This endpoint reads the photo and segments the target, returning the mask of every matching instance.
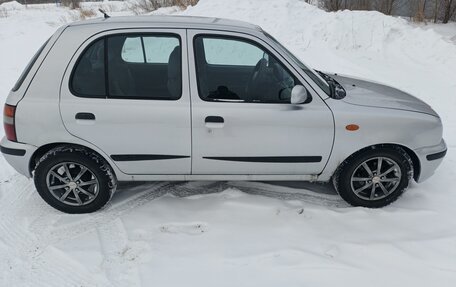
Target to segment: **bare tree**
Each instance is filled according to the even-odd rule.
[[[355,10],[371,10],[372,8],[373,1],[371,0],[356,0],[348,1],[346,0],[346,4],[344,8],[346,9]]]
[[[444,0],[444,14],[442,22],[445,24],[449,22],[449,21],[453,16],[456,12],[456,1],[452,0]]]
[[[344,10],[342,9],[357,10],[371,10],[372,6],[373,0],[325,0],[324,2],[324,6],[327,10],[331,11]]]
[[[434,4],[433,17],[434,23],[437,23],[438,17],[440,13],[440,9],[442,1],[440,0],[434,0]]]
[[[342,7],[342,0],[325,0],[324,3],[325,8],[329,10],[330,11],[337,11],[341,9]]]
[[[427,0],[419,0],[418,3],[417,8],[415,14],[415,21],[420,22],[422,22],[426,20],[426,6]]]
[[[76,9],[81,7],[81,4],[82,0],[62,0],[62,2],[61,2],[63,6],[69,7],[71,9]]]
[[[321,0],[320,2],[327,11],[336,11],[345,9],[354,10],[373,10],[381,12],[387,15],[394,15],[409,16],[411,20],[419,22],[425,21],[427,19],[431,19],[436,23],[440,21],[447,23],[451,20],[456,18],[456,0]],[[309,3],[313,1],[310,0],[304,0]]]
[[[320,0],[304,0],[305,2],[310,4],[313,5],[314,5],[318,7],[322,7],[321,3],[322,4]]]
[[[423,7],[425,3],[424,2],[423,0],[410,0],[409,3],[409,13],[410,19],[417,22],[421,22],[425,20],[425,16]]]
[[[129,9],[136,14],[142,14],[150,12],[162,7],[177,6],[181,7],[183,9],[189,6],[193,6],[197,4],[199,0],[133,0],[129,2]]]
[[[397,0],[380,0],[375,2],[376,10],[377,10],[387,15],[392,15],[394,9],[397,3]]]

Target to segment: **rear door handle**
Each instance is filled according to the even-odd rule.
[[[75,117],[76,120],[95,120],[96,118],[94,114],[92,113],[84,112],[80,112],[76,114]]]
[[[208,128],[222,128],[224,125],[224,118],[220,116],[207,116],[205,119],[205,126]]]

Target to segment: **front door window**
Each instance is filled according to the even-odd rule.
[[[254,103],[290,103],[291,93],[292,88],[299,83],[295,77],[273,56],[269,52],[253,42],[235,37],[223,36],[202,36],[195,37],[195,52],[199,94],[204,101],[230,101]]]

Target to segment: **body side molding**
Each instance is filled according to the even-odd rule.
[[[118,155],[112,155],[110,156],[112,160],[117,161],[138,161],[157,160],[180,159],[183,158],[190,158],[190,156],[180,155],[171,155],[151,154],[122,154]]]
[[[272,163],[314,163],[321,162],[323,156],[260,156],[256,157],[202,157],[205,159],[217,160],[226,161],[253,162]]]

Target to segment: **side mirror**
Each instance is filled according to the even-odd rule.
[[[294,86],[291,92],[291,104],[300,104],[305,103],[308,99],[308,92],[304,86],[300,85],[295,85],[297,86]]]

